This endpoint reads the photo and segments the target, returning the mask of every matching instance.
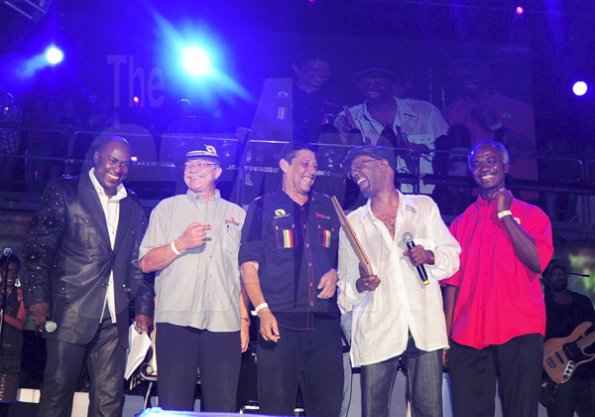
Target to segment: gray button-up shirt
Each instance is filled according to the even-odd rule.
[[[156,306],[155,321],[219,332],[238,331],[240,327],[240,316],[239,303],[240,281],[238,261],[238,254],[241,230],[245,217],[245,211],[239,206],[222,199],[218,190],[207,202],[188,189],[186,194],[165,199],[156,206],[151,215],[149,225],[140,248],[140,259],[153,248],[163,246],[180,237],[190,223],[197,222],[211,225],[205,244],[198,248],[190,249],[156,274],[155,284],[156,292]]]

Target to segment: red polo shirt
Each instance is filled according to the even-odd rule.
[[[451,285],[459,287],[459,294],[454,311],[451,338],[458,343],[480,349],[492,345],[502,344],[517,336],[536,333],[545,334],[545,325],[546,321],[544,300],[538,274],[533,272],[521,262],[516,255],[511,241],[501,221],[497,216],[496,199],[489,203],[480,197],[452,222],[450,229],[452,234],[459,242],[462,248],[459,271],[449,279],[441,281],[441,285]],[[525,231],[535,241],[542,270],[546,267],[553,254],[551,221],[540,208],[517,199],[513,199],[511,209],[513,216]]]

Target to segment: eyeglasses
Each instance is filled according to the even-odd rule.
[[[349,175],[352,176],[356,171],[359,172],[363,168],[363,164],[365,164],[371,162],[376,162],[379,160],[375,159],[368,159],[366,160],[361,160],[356,163],[352,163],[352,164],[349,171]]]
[[[117,166],[120,168],[129,168],[130,164],[130,161],[122,161],[118,159],[114,158],[110,156],[110,157],[107,158],[107,161],[110,166]]]
[[[196,169],[200,169],[214,166],[218,166],[220,164],[215,163],[195,162],[187,162],[184,164],[184,168],[187,169],[193,168]]]

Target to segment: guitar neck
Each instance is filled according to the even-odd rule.
[[[595,331],[587,335],[584,336],[584,337],[577,341],[577,346],[582,350],[586,349],[588,347],[595,342]]]

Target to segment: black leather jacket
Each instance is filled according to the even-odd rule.
[[[102,316],[110,272],[114,271],[115,302],[120,343],[126,348],[128,344],[128,303],[134,301],[136,314],[153,315],[154,290],[152,284],[141,270],[138,259],[138,249],[146,228],[146,216],[137,199],[129,191],[127,197],[120,201],[119,221],[114,248],[112,251],[104,214],[99,199],[87,173],[83,171],[80,179],[59,179],[49,183],[41,199],[39,208],[33,219],[31,229],[24,248],[24,264],[22,282],[26,307],[36,303],[50,302],[50,318],[58,324],[58,330],[50,336],[69,343],[85,344],[91,341],[97,330]]]

